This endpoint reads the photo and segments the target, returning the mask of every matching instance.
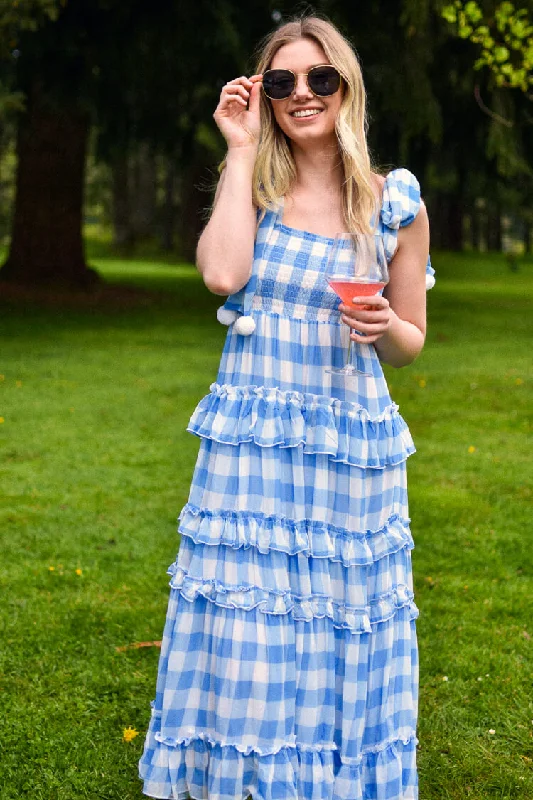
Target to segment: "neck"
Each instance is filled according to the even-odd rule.
[[[295,142],[291,142],[291,148],[296,168],[297,176],[296,181],[298,188],[315,191],[340,193],[344,177],[342,162],[336,139],[334,143],[330,144],[318,143],[313,147],[303,148]]]

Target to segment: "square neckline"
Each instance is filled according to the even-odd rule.
[[[348,232],[343,232],[337,236],[330,237],[320,234],[286,225],[282,222],[284,210],[284,197],[281,197],[274,211],[275,216],[274,227],[290,235],[299,235],[306,239],[313,241],[324,241],[330,244],[334,243],[337,237],[345,241],[353,235]],[[378,223],[378,228],[380,227],[381,217]],[[382,235],[380,230],[378,235]]]
[[[277,207],[274,211],[275,215],[275,220],[274,224],[276,228],[285,232],[289,235],[299,235],[305,239],[313,241],[324,241],[331,245],[335,241],[336,237],[330,237],[320,234],[286,225],[282,221],[284,212],[285,198],[281,197],[278,203]],[[349,237],[351,234],[343,232],[341,237],[345,238]]]

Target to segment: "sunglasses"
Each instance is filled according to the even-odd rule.
[[[342,77],[335,67],[328,65],[317,65],[307,73],[302,73],[306,78],[308,87],[315,96],[324,97],[331,96],[339,90]],[[265,94],[272,100],[281,100],[289,98],[295,89],[298,75],[288,69],[268,69],[263,75],[262,83]]]

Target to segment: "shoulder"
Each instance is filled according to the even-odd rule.
[[[376,172],[372,172],[371,175],[372,186],[378,202],[380,206],[382,202],[383,189],[385,184],[386,178],[381,174]]]

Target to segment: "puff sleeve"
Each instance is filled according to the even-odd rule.
[[[382,206],[380,216],[386,254],[389,261],[392,259],[397,247],[398,228],[408,226],[415,218],[420,208],[421,200],[420,186],[416,177],[408,169],[400,168],[394,170],[387,175],[383,188],[382,199]],[[435,271],[432,266],[429,255],[426,267],[426,290],[432,289],[435,283]]]

